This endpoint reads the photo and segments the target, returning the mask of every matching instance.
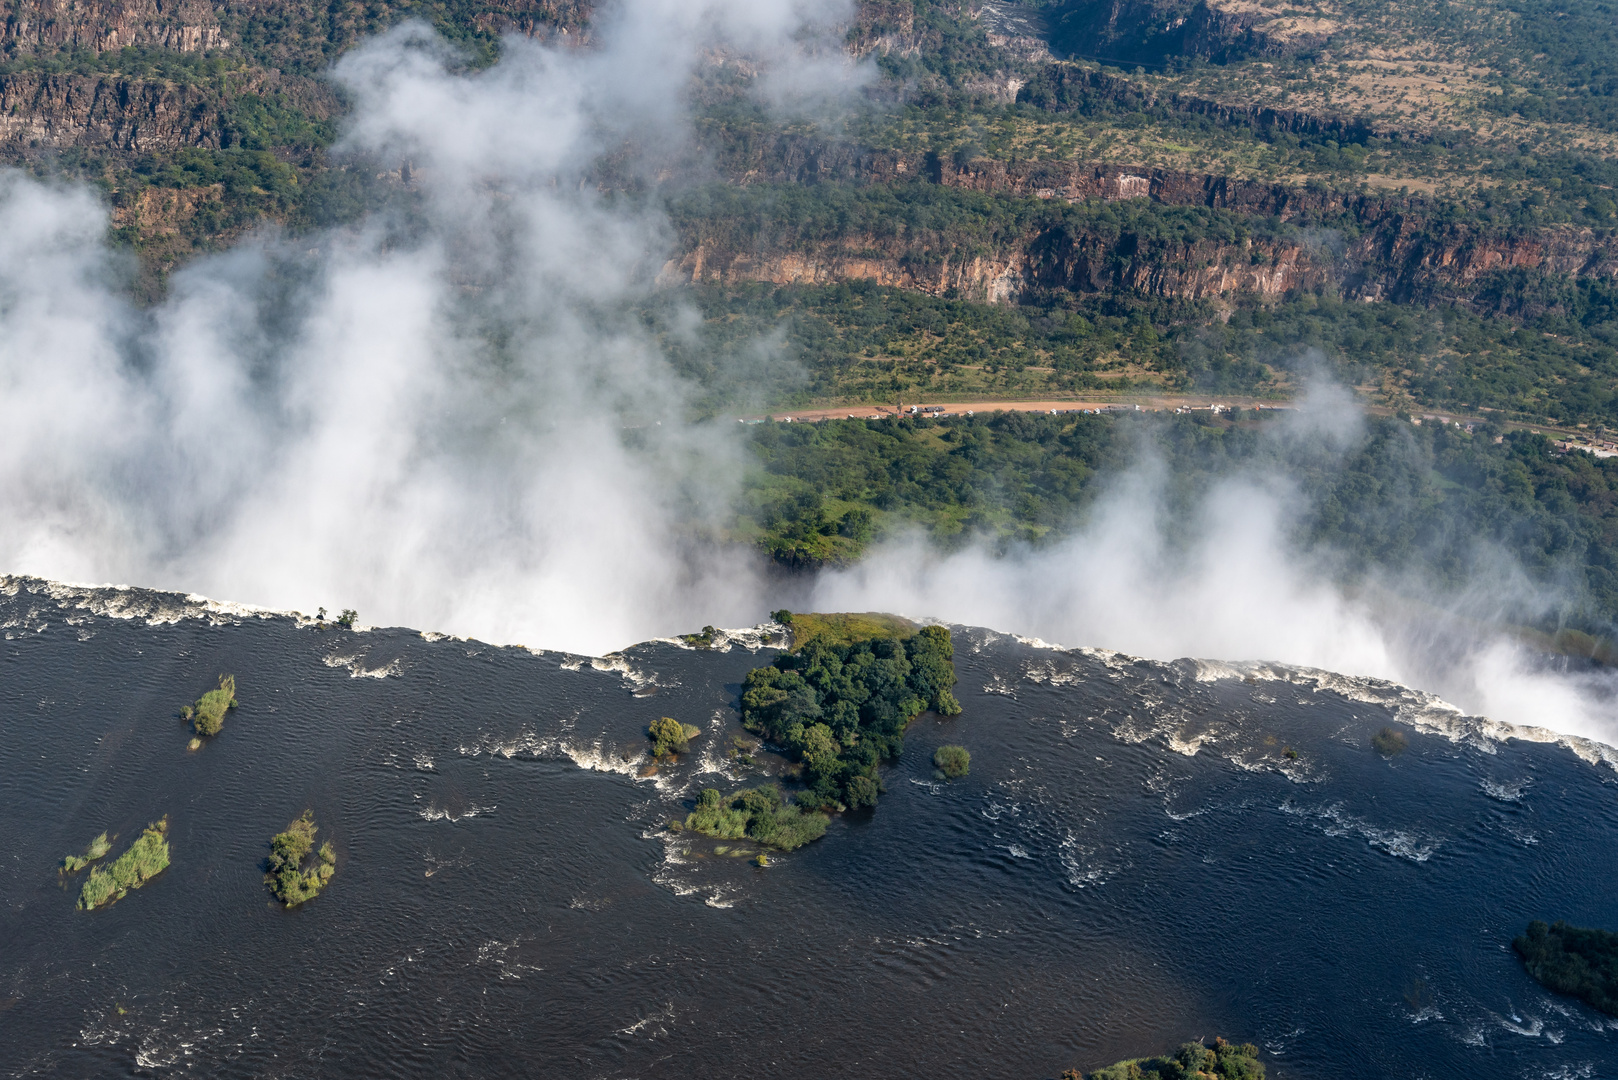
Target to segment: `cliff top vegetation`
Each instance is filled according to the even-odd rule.
[[[834,648],[847,648],[857,643],[884,640],[902,641],[914,636],[920,629],[917,625],[901,617],[883,613],[805,613],[777,612],[777,618],[789,626],[792,633],[792,650],[799,653],[816,644]]]

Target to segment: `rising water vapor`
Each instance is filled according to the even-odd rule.
[[[1502,628],[1510,619],[1554,613],[1559,597],[1532,582],[1510,555],[1478,544],[1469,579],[1460,588],[1442,588],[1418,569],[1376,573],[1351,589],[1342,586],[1342,555],[1328,548],[1299,543],[1300,525],[1311,507],[1283,472],[1257,465],[1231,472],[1203,493],[1187,521],[1168,507],[1167,476],[1148,436],[1142,438],[1133,468],[1115,479],[1081,529],[1054,546],[999,552],[980,545],[944,555],[914,535],[886,545],[856,567],[826,575],[819,581],[813,604],[828,611],[863,606],[997,628],[1070,646],[1097,646],[1164,661],[1184,657],[1270,661],[1393,681],[1434,693],[1472,714],[1618,744],[1618,681],[1605,671],[1561,671]],[[1292,463],[1311,453],[1338,456],[1355,448],[1364,435],[1364,415],[1345,388],[1317,380],[1285,420],[1275,421],[1265,436]]]
[[[738,467],[729,433],[681,423],[686,393],[641,325],[617,313],[648,292],[671,238],[658,212],[600,195],[584,174],[604,151],[630,143],[666,153],[685,136],[682,104],[697,67],[744,55],[766,100],[801,102],[856,84],[861,75],[816,36],[841,9],[781,0],[633,0],[599,13],[596,48],[579,49],[508,39],[502,61],[482,73],[455,74],[455,54],[426,27],[409,23],[346,57],[334,72],[356,103],[341,149],[401,163],[419,200],[411,216],[299,241],[262,237],[175,275],[170,299],[144,314],[119,302],[104,210],[84,191],[6,174],[0,184],[0,410],[8,436],[0,454],[0,565],[12,572],[179,588],[277,608],[356,607],[372,622],[409,624],[506,641],[598,652],[705,622],[744,622],[756,616],[754,566],[685,541],[728,504]]]
[[[589,49],[509,39],[495,67],[466,75],[449,47],[421,25],[406,25],[352,53],[334,71],[355,104],[340,150],[397,164],[410,211],[312,237],[260,236],[176,274],[168,300],[142,312],[120,300],[118,257],[105,245],[106,211],[86,189],[0,174],[0,570],[72,581],[120,581],[284,609],[358,607],[367,623],[408,625],[508,642],[595,653],[705,624],[749,624],[786,602],[828,609],[893,610],[1158,657],[1261,658],[1406,681],[1498,718],[1618,741],[1607,682],[1542,672],[1513,640],[1480,629],[1504,589],[1522,611],[1534,592],[1506,558],[1464,594],[1433,595],[1423,581],[1387,579],[1347,593],[1330,552],[1300,550],[1294,539],[1303,501],[1281,475],[1232,474],[1206,494],[1189,544],[1164,528],[1163,475],[1147,447],[1071,540],[1040,551],[939,553],[917,538],[886,543],[866,562],[784,596],[755,563],[701,541],[725,519],[744,465],[739,440],[723,428],[683,423],[689,387],[673,374],[646,329],[620,313],[650,292],[673,236],[654,206],[600,194],[589,178],[593,162],[629,144],[666,158],[686,140],[685,96],[695,74],[732,65],[772,107],[808,108],[861,82],[827,30],[847,9],[782,0],[629,0],[600,13]],[[1362,419],[1346,392],[1322,384],[1275,440],[1305,437],[1336,453],[1362,437]]]

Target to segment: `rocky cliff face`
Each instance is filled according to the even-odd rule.
[[[0,54],[8,58],[53,53],[65,49],[101,52],[132,46],[146,46],[182,52],[193,52],[226,46],[214,7],[208,0],[12,0],[0,29]]]
[[[1101,275],[1092,270],[1058,271],[1049,238],[1029,237],[1025,253],[1006,252],[988,276],[949,280],[923,275],[919,287],[938,292],[952,287],[979,298],[1012,299],[1067,279],[1078,292],[1126,288],[1157,296],[1197,298],[1247,293],[1273,299],[1306,289],[1329,287],[1350,298],[1425,303],[1458,303],[1482,312],[1533,316],[1533,302],[1495,284],[1503,270],[1541,276],[1618,278],[1618,245],[1611,231],[1577,227],[1498,229],[1440,223],[1438,205],[1426,197],[1338,191],[1155,168],[1075,162],[974,160],[958,163],[927,154],[907,154],[793,135],[754,144],[711,148],[726,178],[738,183],[887,183],[920,181],[984,192],[1070,201],[1144,198],[1163,205],[1201,206],[1275,219],[1305,227],[1296,246],[1262,250],[1131,253],[1128,273]],[[827,254],[811,260],[816,280],[837,280],[839,275],[880,279],[917,276],[894,265],[877,274],[866,259],[847,263]],[[1096,249],[1078,244],[1079,263],[1087,264]],[[1187,259],[1224,270],[1186,270]],[[745,276],[739,264],[724,274]]]
[[[131,46],[190,53],[221,50],[247,67],[237,73],[202,84],[114,74],[52,74],[24,70],[0,77],[0,155],[14,157],[34,150],[76,148],[105,153],[143,153],[187,147],[218,147],[225,142],[225,120],[233,100],[245,94],[270,95],[318,120],[334,115],[339,105],[330,90],[315,77],[349,44],[409,15],[433,16],[442,6],[410,0],[387,2],[292,0],[11,0],[0,25],[0,59],[55,58],[73,52],[109,53]],[[471,27],[489,34],[516,32],[532,35],[583,30],[593,6],[591,0],[486,0],[466,15]]]
[[[318,119],[333,115],[338,105],[330,90],[312,81],[260,72],[233,77],[227,85],[179,85],[158,80],[100,76],[24,72],[0,77],[0,153],[15,157],[43,150],[77,148],[122,153],[146,153],[190,147],[221,147],[225,131],[225,117],[235,96],[254,93],[290,102]]]
[[[708,240],[695,240],[683,255],[664,264],[659,284],[766,282],[777,284],[823,284],[854,280],[985,302],[1014,303],[1054,292],[1089,294],[1122,292],[1167,299],[1224,301],[1244,293],[1276,300],[1329,283],[1331,266],[1306,244],[1255,239],[1236,243],[1203,242],[1167,244],[1131,233],[1110,237],[1056,227],[1041,229],[986,254],[965,257],[931,247],[924,241],[897,242],[857,234],[809,247],[734,250]]]

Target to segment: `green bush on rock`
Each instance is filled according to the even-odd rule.
[[[670,717],[663,717],[649,724],[648,734],[653,743],[653,756],[660,758],[673,754],[686,752],[689,748],[689,740],[701,734],[700,728],[692,725],[686,725]]]

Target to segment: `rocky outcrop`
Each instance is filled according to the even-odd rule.
[[[1545,307],[1544,289],[1502,286],[1502,273],[1541,278],[1618,277],[1618,237],[1613,231],[1572,226],[1502,227],[1450,222],[1437,201],[1420,195],[1335,190],[1321,185],[1296,186],[1227,176],[1139,166],[1056,161],[955,160],[932,154],[899,152],[795,135],[713,143],[705,149],[723,177],[734,183],[853,184],[924,182],[988,193],[1068,201],[1146,199],[1162,205],[1199,206],[1274,219],[1301,227],[1297,251],[1262,251],[1263,264],[1245,264],[1251,253],[1157,253],[1163,259],[1193,258],[1213,266],[1244,266],[1242,270],[1190,276],[1172,265],[1154,276],[1143,264],[1105,285],[1093,272],[1069,276],[1078,290],[1125,287],[1154,295],[1204,297],[1242,292],[1271,297],[1328,285],[1349,298],[1424,303],[1458,303],[1480,312],[1532,317]],[[928,292],[957,288],[973,296],[1013,298],[1028,288],[1057,287],[1039,259],[1009,255],[989,278],[947,281],[893,266],[882,274],[927,282]],[[836,257],[810,259],[815,280],[835,280],[838,273],[879,280],[863,261],[843,272]],[[1009,288],[1005,274],[1012,272],[1024,285]]]
[[[24,72],[0,77],[0,153],[15,157],[42,150],[74,148],[125,153],[147,153],[190,147],[220,148],[228,142],[226,119],[233,100],[244,93],[272,97],[320,119],[334,114],[338,104],[328,88],[314,82],[258,71],[224,78],[215,84],[177,84],[159,80],[97,76]]]
[[[1331,265],[1306,243],[1257,239],[1229,242],[1164,243],[1126,230],[1119,236],[1090,233],[1063,225],[1039,229],[990,253],[965,256],[935,247],[923,238],[897,242],[869,236],[849,235],[829,242],[787,249],[765,246],[739,251],[709,240],[695,240],[685,254],[664,264],[659,284],[766,282],[777,284],[823,284],[854,280],[987,302],[1016,303],[1054,292],[1088,294],[1125,292],[1164,299],[1220,301],[1243,293],[1275,300],[1325,286],[1331,279]]]
[[[55,53],[62,50],[112,51],[130,46],[145,46],[189,53],[226,46],[213,5],[206,0],[14,0],[8,5],[4,23],[0,25],[0,54],[9,58]]]

